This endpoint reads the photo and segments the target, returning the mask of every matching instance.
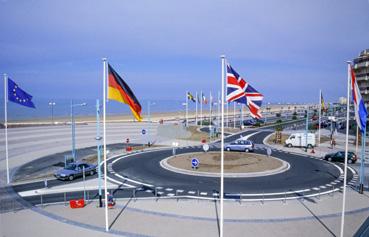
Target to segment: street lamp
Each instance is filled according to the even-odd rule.
[[[51,112],[52,124],[54,124],[54,106],[57,104],[53,101],[51,101],[47,104],[51,107]]]
[[[71,114],[71,121],[72,137],[72,155],[74,163],[76,160],[75,143],[75,127],[74,112],[73,108],[75,107],[82,106],[86,106],[87,104],[88,103],[75,104],[74,105],[73,100],[71,100],[71,106],[70,104]]]
[[[151,115],[150,112],[151,114],[150,107],[151,105],[155,105],[157,103],[149,101],[148,102],[147,104],[148,108],[148,122],[151,122],[151,118],[150,115]]]

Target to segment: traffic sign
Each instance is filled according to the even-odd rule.
[[[144,129],[143,128],[141,132],[142,134],[143,135],[144,135],[148,132]]]
[[[196,158],[194,158],[191,160],[192,168],[197,168],[199,165],[199,160]]]
[[[203,149],[206,153],[209,149],[209,145],[208,144],[204,144],[203,147]]]

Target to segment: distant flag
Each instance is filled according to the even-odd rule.
[[[194,102],[196,102],[196,100],[193,95],[189,92],[187,94],[188,99]]]
[[[13,81],[9,78],[8,79],[8,100],[21,105],[32,108],[35,108],[35,106],[33,102],[32,101],[32,96],[23,90]]]
[[[321,109],[322,111],[326,111],[328,109],[325,107],[325,103],[323,98],[322,91],[320,97],[321,95]]]
[[[141,112],[141,106],[139,102],[129,87],[125,82],[118,74],[109,64],[108,66],[108,99],[116,100],[116,101],[129,105],[130,108],[134,116],[138,121],[142,121]]]
[[[207,104],[208,102],[204,94],[202,94],[202,98],[203,104]]]
[[[248,83],[241,77],[239,75],[228,63],[227,68],[226,74],[227,78],[227,94],[226,98],[227,102],[232,102],[234,101],[245,104],[247,105],[250,111],[252,117],[256,118],[260,118],[262,117],[260,108],[262,104],[263,95],[256,90]]]
[[[351,65],[350,66],[351,84],[352,94],[355,110],[355,116],[357,124],[361,132],[363,133],[366,128],[367,116],[367,111],[358,86],[354,72]]]

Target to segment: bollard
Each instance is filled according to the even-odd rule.
[[[199,199],[200,193],[198,189],[197,192],[198,199],[197,199],[199,203]]]
[[[302,193],[302,202],[306,201],[305,200],[304,190]]]
[[[40,198],[40,203],[43,208],[43,197],[41,193]]]
[[[67,206],[66,197],[66,192],[64,192],[64,202],[65,206]]]
[[[157,188],[155,186],[155,197],[157,197]]]
[[[134,199],[135,202],[136,200],[136,189],[133,189],[132,191],[132,195]]]
[[[87,191],[87,202],[89,199],[89,191]]]
[[[284,201],[285,204],[286,202],[286,195],[287,195],[285,190]]]
[[[239,200],[240,206],[242,203],[242,191],[240,194]]]
[[[175,191],[175,195],[177,198],[177,203],[179,201],[178,192],[178,190]]]

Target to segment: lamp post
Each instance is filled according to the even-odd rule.
[[[101,162],[101,142],[102,138],[100,135],[100,106],[99,99],[97,99],[96,102],[96,139],[95,137],[97,144],[97,155],[98,163],[97,161],[98,173],[98,184],[99,202],[99,207],[103,207],[102,198],[102,193],[101,174],[101,166],[100,168]]]
[[[71,114],[71,121],[72,137],[72,155],[74,163],[76,159],[75,144],[75,124],[74,113],[74,109],[72,108],[79,106],[86,106],[87,104],[88,103],[75,104],[74,105],[73,100],[71,100],[71,106],[70,104]]]
[[[308,107],[306,110],[306,121],[305,136],[305,143],[306,141],[305,148],[305,152],[307,152],[308,138]]]
[[[147,110],[148,116],[148,122],[151,122],[151,107],[150,109],[151,105],[155,105],[157,103],[149,101],[148,102],[147,104],[148,108],[148,112]]]
[[[52,124],[54,124],[54,106],[57,104],[53,101],[51,101],[47,104],[51,107],[51,114]]]

